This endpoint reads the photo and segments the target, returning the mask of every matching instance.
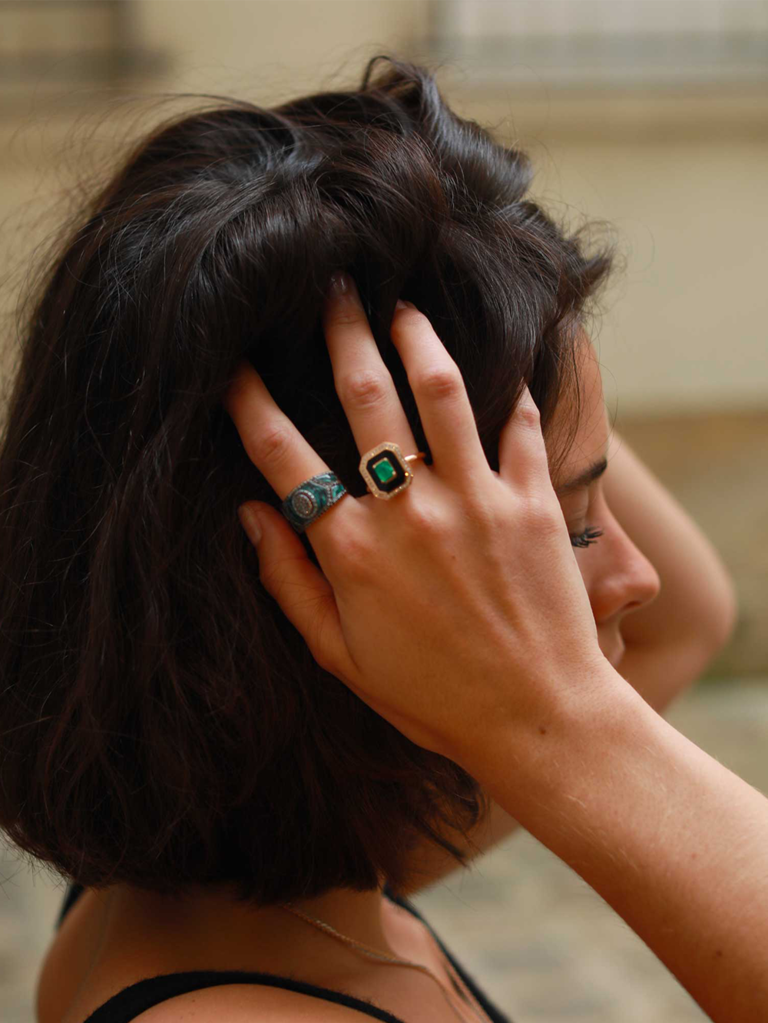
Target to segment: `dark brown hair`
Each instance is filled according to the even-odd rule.
[[[359,88],[309,96],[269,109],[230,99],[165,122],[144,139],[87,209],[52,261],[27,321],[0,454],[0,739],[0,825],[19,848],[87,887],[123,882],[162,892],[180,892],[191,884],[231,882],[239,897],[264,906],[337,888],[375,889],[382,874],[396,893],[406,883],[409,851],[424,835],[464,863],[462,852],[445,838],[446,826],[467,834],[487,809],[477,783],[457,765],[412,743],[314,662],[302,638],[259,584],[256,559],[235,514],[244,499],[281,503],[247,457],[221,401],[240,358],[250,358],[278,403],[356,497],[366,492],[350,427],[337,397],[319,315],[329,276],[338,267],[352,273],[421,450],[430,451],[388,327],[399,296],[423,310],[462,371],[489,464],[498,471],[498,438],[526,383],[540,409],[545,435],[561,397],[575,389],[574,322],[611,268],[612,248],[588,257],[579,231],[571,235],[525,195],[533,175],[527,157],[448,109],[429,70],[385,57],[370,61]]]

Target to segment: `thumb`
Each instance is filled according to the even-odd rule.
[[[350,659],[344,639],[333,589],[323,573],[311,562],[301,541],[292,527],[276,509],[264,503],[251,501],[238,507],[238,515],[245,532],[258,553],[260,582],[305,640],[314,658],[320,666],[346,682],[343,672]]]

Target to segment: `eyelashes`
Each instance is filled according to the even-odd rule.
[[[603,535],[603,530],[593,527],[588,526],[582,534],[570,535],[572,546],[582,548],[587,547],[597,542],[597,538]]]

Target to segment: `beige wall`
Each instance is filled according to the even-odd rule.
[[[480,108],[492,124],[511,117],[506,133],[532,155],[539,170],[532,189],[562,215],[603,219],[615,226],[627,264],[605,296],[606,310],[597,337],[604,366],[606,393],[611,403],[631,414],[697,413],[768,409],[768,288],[764,285],[768,263],[768,97],[753,93],[696,98],[607,98],[567,102],[474,100],[473,117]]]
[[[462,112],[498,127],[502,139],[519,139],[539,167],[533,191],[560,212],[606,219],[615,225],[628,260],[627,274],[616,278],[597,339],[606,371],[606,394],[629,414],[768,408],[767,268],[768,206],[768,99],[760,94],[711,94],[689,100],[591,98],[563,101],[543,85],[534,98],[476,93],[469,77],[449,67],[443,75],[444,91]],[[135,0],[138,36],[151,49],[169,53],[172,73],[131,87],[134,92],[189,91],[244,95],[267,104],[307,90],[355,81],[366,59],[381,50],[423,57],[428,6],[421,0]],[[80,104],[69,102],[61,112],[56,96],[42,88],[16,114],[0,118],[0,215],[7,222],[3,257],[21,259],[34,234],[27,229],[50,195],[80,169],[110,152],[112,128],[119,134],[135,110],[120,105],[107,124],[100,124],[90,147],[83,140],[98,121],[100,104],[79,87]],[[72,122],[79,119],[81,135],[71,135]],[[29,214],[19,207],[29,200]]]
[[[427,5],[419,0],[251,0],[135,0],[142,34],[156,46],[167,47],[174,52],[175,64],[173,83],[176,88],[246,93],[268,102],[322,86],[322,79],[347,65],[354,79],[365,58],[385,49],[405,47],[426,28]]]

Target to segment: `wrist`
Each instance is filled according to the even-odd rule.
[[[662,720],[636,691],[603,657],[576,678],[571,676],[558,687],[557,703],[542,706],[490,730],[483,743],[477,744],[457,761],[488,791],[493,798],[527,830],[536,830],[529,814],[544,813],[567,793],[569,779],[586,769],[591,758],[603,759],[626,743],[628,733],[634,733],[641,722],[652,727],[650,718]]]

